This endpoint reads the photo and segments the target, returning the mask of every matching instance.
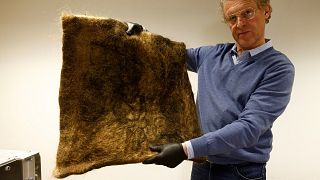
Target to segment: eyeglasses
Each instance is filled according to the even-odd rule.
[[[254,18],[256,13],[256,9],[250,7],[246,9],[245,9],[233,14],[229,15],[225,17],[225,22],[230,24],[233,25],[237,23],[238,18],[241,18],[246,20],[250,20]]]

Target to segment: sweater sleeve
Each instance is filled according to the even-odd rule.
[[[264,77],[253,93],[252,93],[243,110],[236,120],[222,128],[216,131],[207,133],[200,137],[191,140],[192,145],[195,157],[198,157],[212,155],[225,154],[238,149],[245,148],[255,145],[258,141],[260,136],[264,134],[267,130],[271,128],[273,123],[283,112],[289,102],[294,78],[294,68],[292,64],[285,64],[267,69]]]
[[[187,49],[187,60],[186,62],[188,70],[192,71],[193,72],[198,72],[198,70],[201,65],[206,58],[205,57],[209,54],[207,53],[212,53],[216,50],[216,46],[202,46],[204,47],[194,48]]]

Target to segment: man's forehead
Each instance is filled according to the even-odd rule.
[[[224,13],[227,14],[232,14],[249,7],[256,8],[257,4],[255,0],[226,0],[224,3]]]

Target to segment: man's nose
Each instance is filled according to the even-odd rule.
[[[246,23],[246,19],[241,17],[237,17],[236,26],[239,27],[243,27],[245,24]]]

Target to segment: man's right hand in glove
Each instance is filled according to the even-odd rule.
[[[178,143],[174,143],[176,144],[167,144],[159,146],[152,146],[151,145],[150,150],[154,152],[158,152],[158,154],[144,161],[143,160],[143,164],[153,164],[162,165],[166,166],[170,168],[174,168],[175,167],[188,158],[183,148],[182,144]]]

